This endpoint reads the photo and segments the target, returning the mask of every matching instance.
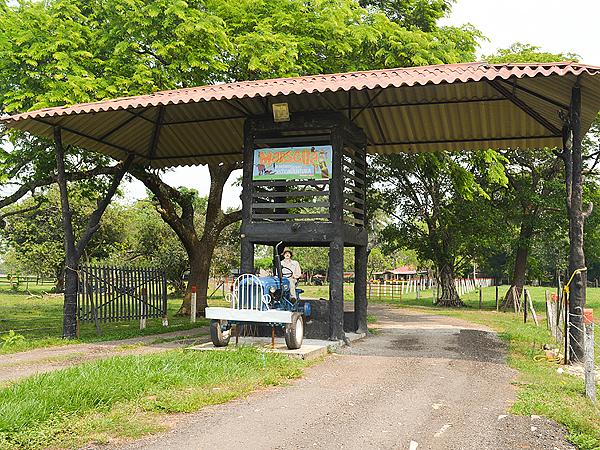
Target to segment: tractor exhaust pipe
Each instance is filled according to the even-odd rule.
[[[281,241],[275,245],[275,253],[273,261],[275,270],[277,274],[279,280],[280,290],[280,301],[283,296],[283,281],[281,261],[280,246],[283,245],[283,241]]]

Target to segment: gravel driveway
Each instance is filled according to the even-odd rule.
[[[495,334],[484,328],[451,318],[428,315],[376,305],[368,310],[378,317],[378,333],[348,348],[307,370],[305,377],[288,387],[264,390],[228,404],[205,408],[201,412],[181,417],[172,431],[125,445],[122,449],[284,449],[306,448],[391,449],[570,449],[563,436],[563,429],[543,418],[505,415],[516,394],[510,382],[516,374],[505,365],[505,348]]]

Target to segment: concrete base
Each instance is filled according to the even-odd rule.
[[[284,342],[281,338],[277,338],[275,342],[275,348],[271,348],[271,339],[263,337],[239,337],[239,345],[252,345],[256,346],[263,351],[268,352],[284,354],[292,358],[302,359],[306,360],[315,359],[325,355],[330,351],[334,352],[339,348],[349,343],[365,337],[367,334],[346,333],[347,342],[341,341],[332,341],[313,339],[304,339],[303,344],[300,349],[294,350],[289,350]],[[185,350],[214,351],[226,351],[235,348],[235,339],[233,336],[228,347],[216,347],[211,343],[207,343],[189,347]]]
[[[311,304],[312,312],[310,321],[305,324],[305,339],[327,340],[329,336],[329,301],[324,299],[303,299],[303,301]],[[346,334],[355,332],[354,317],[354,311],[344,311],[344,330]],[[267,337],[271,337],[271,327],[266,325],[254,324],[254,334],[258,336]],[[283,328],[276,328],[277,337],[283,337]]]

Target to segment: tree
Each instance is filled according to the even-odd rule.
[[[41,197],[30,197],[8,209],[3,229],[0,233],[6,241],[22,273],[56,278],[57,282],[55,290],[60,293],[63,288],[63,277],[65,256],[63,243],[63,229],[61,221],[61,209],[58,191],[55,186]],[[116,249],[124,236],[119,215],[101,223],[85,251],[83,258],[87,261],[106,258]],[[73,208],[73,226],[77,235],[84,231],[88,217],[94,209],[94,205],[85,191],[73,186],[70,197]],[[9,214],[15,210],[20,214]]]
[[[221,204],[224,186],[235,165],[226,163],[221,165],[209,164],[209,169],[211,177],[211,184],[206,206],[204,221],[201,228],[195,223],[195,214],[194,195],[188,192],[175,189],[163,182],[160,177],[146,170],[140,169],[133,170],[134,176],[142,181],[155,197],[160,205],[158,210],[162,218],[175,232],[186,250],[190,266],[190,273],[188,279],[188,291],[179,312],[181,314],[189,314],[191,298],[191,286],[197,286],[197,305],[199,314],[203,314],[207,304],[208,285],[210,273],[211,262],[221,231],[230,225],[241,220],[241,211],[236,211],[224,213],[221,208]]]
[[[505,304],[511,303],[520,297],[525,283],[529,257],[531,249],[534,245],[536,235],[546,221],[559,222],[558,213],[564,213],[564,186],[559,185],[564,179],[561,173],[560,160],[553,149],[532,149],[527,152],[513,151],[506,151],[502,154],[508,159],[507,172],[509,182],[504,195],[503,207],[519,229],[514,248],[514,261],[510,287],[505,296]],[[572,53],[551,53],[542,51],[540,47],[528,44],[516,43],[509,48],[498,50],[496,54],[484,58],[491,63],[541,62],[551,62],[569,60],[577,61],[579,57]]]
[[[370,4],[365,9],[355,0],[307,3],[295,0],[262,0],[246,1],[218,0],[178,2],[163,0],[124,3],[117,0],[52,0],[41,3],[22,3],[15,7],[2,7],[0,25],[4,32],[0,45],[0,73],[6,74],[0,82],[0,102],[2,109],[9,112],[59,104],[71,103],[225,81],[248,80],[277,76],[300,75],[360,69],[456,62],[473,58],[478,33],[470,27],[436,27],[432,18],[439,14],[440,2],[410,2],[416,6],[406,11],[419,20],[414,22],[397,20],[400,16],[382,5]],[[181,192],[165,184],[157,173],[138,167],[132,171],[154,193],[161,205],[161,214],[182,241],[191,264],[190,284],[198,285],[198,311],[202,313],[206,300],[209,264],[219,233],[238,216],[236,212],[222,212],[219,200],[224,184],[234,165],[209,164],[210,173],[219,177],[211,180],[211,190],[215,195],[209,203],[202,235],[195,229],[189,218],[193,216],[193,207]],[[188,295],[182,307],[182,312],[190,311]]]
[[[189,262],[184,248],[176,235],[160,216],[152,199],[142,199],[131,205],[112,204],[107,210],[101,224],[112,223],[118,223],[121,228],[121,238],[115,248],[103,261],[108,264],[119,265],[135,265],[156,267],[164,270],[167,281],[175,293],[182,294],[185,289],[184,276],[189,267]]]
[[[551,149],[534,149],[526,152],[514,151],[501,152],[509,161],[506,167],[506,171],[509,182],[504,195],[502,208],[515,220],[518,227],[518,236],[515,241],[514,250],[514,260],[511,285],[505,296],[505,304],[510,304],[520,298],[525,283],[529,257],[534,241],[535,235],[540,232],[546,222],[560,222],[559,215],[564,213],[564,188],[561,177],[561,164]]]
[[[477,215],[473,215],[467,205],[477,196],[489,197],[481,187],[480,181],[486,179],[493,183],[505,183],[502,157],[492,151],[467,153],[449,153],[445,152],[378,156],[373,159],[370,169],[381,195],[379,205],[395,219],[382,233],[388,247],[393,249],[406,247],[415,250],[422,261],[429,260],[434,262],[441,291],[438,304],[446,306],[463,306],[455,287],[455,274],[472,254],[468,251],[478,226]]]

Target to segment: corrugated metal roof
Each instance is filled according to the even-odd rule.
[[[136,153],[140,160],[154,167],[198,164],[241,159],[245,117],[270,114],[269,104],[281,101],[287,101],[291,112],[337,110],[347,114],[369,137],[369,152],[388,153],[403,151],[465,150],[485,148],[529,148],[561,145],[559,112],[568,108],[572,86],[579,79],[583,93],[582,120],[584,130],[588,129],[600,106],[600,68],[569,62],[541,64],[501,64],[471,63],[403,68],[242,82],[158,92],[153,94],[63,107],[48,108],[1,118],[6,125],[46,137],[52,137],[52,126],[61,125],[64,142],[122,158],[128,153]],[[164,113],[158,141],[153,139],[161,107]],[[535,118],[516,104],[520,101],[538,114]]]

